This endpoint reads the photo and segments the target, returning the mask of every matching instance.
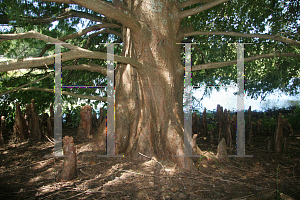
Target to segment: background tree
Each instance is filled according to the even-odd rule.
[[[184,41],[202,44],[193,46],[192,67],[194,84],[202,82],[215,84],[216,79],[225,84],[236,80],[236,46],[228,43],[240,42],[254,44],[246,45],[245,58],[246,89],[253,96],[270,92],[279,86],[291,94],[297,93],[299,70],[299,1],[235,0],[201,0],[173,1],[125,0],[116,4],[102,0],[72,0],[14,1],[2,0],[0,11],[2,24],[9,24],[12,28],[3,32],[0,36],[1,45],[5,54],[17,56],[20,46],[41,50],[30,50],[28,54],[22,54],[16,59],[7,63],[0,63],[0,71],[3,78],[10,70],[29,68],[34,69],[27,74],[33,79],[35,69],[42,69],[45,74],[51,71],[54,62],[53,47],[44,43],[65,41],[62,57],[64,74],[63,84],[93,84],[103,84],[106,71],[105,68],[106,50],[98,43],[122,41],[123,43],[117,51],[122,49],[120,56],[115,54],[115,59],[118,63],[115,70],[116,106],[116,153],[137,156],[139,152],[150,156],[155,154],[158,158],[173,160],[181,167],[187,164],[189,170],[196,170],[191,159],[174,156],[183,154],[183,77],[184,71],[182,46],[175,43]],[[52,79],[37,83],[40,91],[50,91]],[[64,93],[75,95],[74,93],[91,94],[96,91],[69,89]],[[24,93],[8,93],[11,99],[23,99]],[[13,80],[11,76],[2,87],[13,86]],[[85,25],[81,32],[74,28],[76,24]],[[291,77],[294,83],[291,87],[287,87]],[[30,52],[36,58],[21,58],[28,57]],[[85,73],[72,70],[85,70],[90,71]],[[23,88],[23,90],[38,90],[34,87],[29,89]],[[95,97],[99,100],[105,101],[105,98]],[[54,29],[49,29],[55,21]],[[81,19],[89,19],[87,23]],[[21,81],[25,77],[18,77]],[[265,32],[269,34],[259,34]]]

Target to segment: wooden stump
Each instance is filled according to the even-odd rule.
[[[280,152],[282,151],[282,147],[283,133],[283,124],[282,115],[283,114],[279,113],[278,121],[276,127],[274,135],[274,149],[276,152]]]
[[[219,135],[218,144],[224,136],[223,133],[222,129],[223,127],[223,107],[221,107],[218,103],[217,108],[217,115],[218,127],[217,131]]]
[[[46,113],[42,113],[40,126],[42,134],[43,134],[43,136],[47,135],[50,136],[48,132],[48,126],[47,122],[49,118],[49,115]]]
[[[237,117],[236,115],[232,115],[234,116],[232,117],[230,122],[230,126],[232,141],[236,141],[237,129]]]
[[[91,136],[92,126],[92,107],[88,105],[81,107],[80,117],[80,121],[78,129],[77,137],[82,139],[86,139],[90,137]]]
[[[73,137],[71,137],[65,136],[63,139],[63,149],[64,155],[64,161],[62,169],[59,178],[58,176],[58,181],[68,181],[74,179],[77,175],[77,166],[76,153],[76,149],[75,145],[73,141]]]
[[[22,114],[20,109],[20,105],[19,102],[17,102],[16,107],[16,113],[14,127],[13,125],[14,134],[19,137],[21,141],[23,141],[28,138],[28,128],[27,128],[25,120]]]
[[[231,161],[230,160],[227,153],[227,148],[226,143],[224,138],[222,138],[222,139],[218,145],[217,159],[221,161],[227,162]]]
[[[199,134],[200,130],[200,126],[199,122],[200,124],[200,119],[198,115],[197,116],[196,112],[193,112],[192,117],[192,130],[193,134]]]
[[[26,106],[25,115],[25,120],[28,130],[28,135],[30,135],[30,132],[32,128],[31,127],[31,104],[27,104]]]
[[[41,130],[40,128],[38,115],[37,115],[34,103],[34,99],[32,99],[31,102],[31,110],[30,114],[31,128],[29,137],[31,140],[40,141],[41,139]]]

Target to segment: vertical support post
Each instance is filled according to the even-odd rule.
[[[107,155],[109,156],[113,156],[115,155],[114,136],[115,132],[114,109],[114,104],[115,100],[114,93],[114,45],[114,43],[107,44],[107,104],[108,102],[107,109]]]
[[[62,135],[62,118],[61,97],[61,81],[62,77],[61,62],[62,61],[61,56],[61,44],[64,44],[62,43],[46,43],[49,44],[55,44],[55,54],[54,58],[55,58],[54,64],[55,74],[55,79],[54,77],[55,85],[54,92],[55,92],[54,113],[54,155],[46,155],[46,157],[63,157]]]
[[[97,155],[100,157],[125,157],[122,155],[115,155],[115,137],[114,139],[115,133],[115,111],[114,113],[115,107],[115,98],[114,77],[114,43],[106,43],[107,45],[107,104],[108,102],[107,109],[107,155]]]
[[[174,155],[177,157],[201,157],[201,155],[192,155],[192,144],[193,140],[192,133],[192,89],[191,80],[192,76],[191,69],[191,44],[193,43],[182,43],[185,44],[185,69],[184,90],[184,108],[185,106],[184,113],[184,155]]]
[[[244,44],[237,44],[237,83],[238,87],[237,104],[237,156],[241,156],[245,155],[245,131],[244,110]]]
[[[184,103],[185,107],[184,112],[184,156],[189,158],[192,154],[192,103],[192,96],[191,91],[192,93],[191,76],[191,43],[186,43],[185,46],[185,68],[184,95],[185,99]]]
[[[61,44],[57,43],[59,44],[55,44],[55,94],[54,113],[54,140],[55,142],[54,147],[54,151],[56,156],[63,156],[62,145],[62,117],[61,98],[61,80],[62,76],[61,65]]]
[[[229,157],[253,157],[253,155],[245,155],[245,131],[244,110],[244,61],[244,43],[237,43],[237,84],[238,88],[237,99],[237,133],[236,140],[237,150],[237,154],[235,155],[229,155]]]

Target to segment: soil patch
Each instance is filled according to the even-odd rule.
[[[198,174],[192,174],[186,171],[178,169],[176,165],[167,161],[144,158],[139,160],[128,157],[121,158],[101,157],[105,152],[93,151],[89,148],[89,141],[77,141],[75,136],[76,130],[64,129],[64,134],[74,137],[77,150],[78,177],[74,180],[66,182],[57,182],[56,179],[63,163],[63,158],[44,157],[53,153],[53,143],[49,142],[8,144],[5,149],[0,150],[0,199],[203,199],[280,199],[300,199],[300,163],[299,159],[300,149],[300,136],[293,137],[289,144],[289,151],[282,155],[265,149],[266,138],[254,138],[254,146],[246,146],[246,155],[255,155],[251,158],[230,158],[230,163],[220,163],[214,160],[209,161],[204,157],[199,159],[196,164],[199,170]],[[201,150],[216,153],[217,147],[203,138],[198,138]],[[228,149],[229,154],[235,155],[234,149]]]

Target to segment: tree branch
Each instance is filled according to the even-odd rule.
[[[110,23],[102,23],[104,24],[99,24],[91,26],[76,33],[64,36],[64,37],[59,38],[59,40],[63,41],[77,37],[87,34],[89,32],[98,30],[104,28],[122,28],[119,25]]]
[[[4,41],[9,40],[18,39],[33,38],[42,40],[47,42],[54,43],[61,43],[61,41],[57,39],[51,37],[40,33],[35,31],[30,31],[25,33],[9,34],[0,34],[0,41]],[[78,50],[82,49],[82,48],[75,46],[71,44],[66,43],[62,43],[61,45],[71,50]]]
[[[232,61],[218,62],[210,63],[198,65],[192,66],[192,71],[195,71],[207,69],[218,68],[232,65],[237,64],[237,60],[230,60]],[[289,53],[274,53],[259,55],[254,56],[246,58],[244,58],[244,62],[247,62],[264,58],[270,58],[275,56],[278,57],[300,57],[300,53],[295,53],[291,52]]]
[[[37,67],[45,64],[49,65],[54,63],[54,55],[50,56],[37,58],[26,58],[22,60],[15,59],[15,60],[4,62],[0,62],[0,72],[2,72],[19,69]],[[62,62],[69,60],[81,58],[107,59],[107,54],[105,53],[92,51],[75,46],[71,44],[66,43],[61,45],[72,50],[67,52],[62,53]],[[34,38],[43,40],[49,42],[61,42],[61,41],[34,31],[30,31],[26,33],[12,34],[0,34],[0,41],[16,39],[30,38]],[[129,64],[138,69],[142,67],[142,64],[134,59],[127,57],[116,55],[114,55],[115,61],[122,63]]]
[[[11,61],[5,62],[0,62],[0,72],[11,71],[11,70],[22,69],[37,67],[41,66],[45,64],[49,65],[54,63],[54,55],[49,56],[36,58],[26,58],[22,60],[18,60],[16,59]],[[86,58],[101,59],[106,60],[107,58],[107,54],[105,53],[86,50],[73,50],[66,52],[62,53],[62,62],[64,62],[70,60],[81,58]],[[115,61],[122,63],[129,64],[133,67],[137,68],[138,69],[142,67],[142,64],[134,59],[127,57],[116,55],[114,55]]]
[[[53,17],[35,17],[21,16],[22,20],[29,24],[36,25],[45,24],[49,24],[55,21],[60,20],[61,20],[73,17],[78,17],[88,19],[92,21],[102,22],[104,23],[108,21],[99,16],[94,16],[88,13],[80,12],[82,11],[77,11],[69,9],[65,9],[65,12],[62,13],[57,16]],[[1,24],[6,23],[8,25],[11,20],[7,17],[5,18],[1,18],[0,21]]]
[[[92,38],[93,38],[99,35],[100,34],[108,33],[111,34],[115,34],[113,35],[117,36],[122,39],[123,37],[121,33],[114,30],[109,29],[105,29],[94,33],[90,35],[89,36],[86,43],[83,48],[85,49],[89,49],[88,48],[90,45]]]
[[[180,12],[180,18],[182,19],[189,16],[194,15],[200,12],[202,12],[206,10],[216,6],[225,2],[230,1],[228,0],[217,0],[213,1],[209,3],[207,3],[203,5],[202,6],[187,10],[183,11]]]
[[[107,97],[101,97],[97,96],[85,95],[77,94],[66,91],[62,91],[63,96],[64,95],[68,95],[73,96],[78,98],[94,100],[97,100],[105,102],[107,101]],[[29,88],[21,88],[20,91],[32,91],[34,90],[48,92],[53,93],[54,91],[54,89],[39,88],[35,87],[31,87]]]
[[[129,28],[134,32],[139,32],[141,28],[140,24],[135,17],[131,12],[119,10],[119,9],[115,7],[110,3],[105,2],[100,0],[44,0],[42,1],[55,2],[62,3],[77,4],[84,7],[94,11],[100,14],[104,15],[109,18],[116,20],[121,23],[125,26]]]
[[[63,72],[65,70],[87,70],[93,72],[98,72],[104,75],[107,75],[107,68],[101,66],[91,62],[92,63],[87,64],[73,65],[63,66],[62,68]]]
[[[119,25],[107,23],[103,23],[105,24],[99,24],[91,26],[76,33],[65,36],[58,39],[58,40],[63,41],[77,37],[79,37],[88,33],[89,32],[97,30],[104,28],[122,28]],[[50,45],[46,45],[42,50],[39,55],[39,57],[43,56],[45,52],[53,46],[53,44],[48,44]],[[117,32],[117,33],[119,32],[115,31],[113,32]],[[121,33],[118,34],[121,35]]]
[[[13,92],[18,90],[26,86],[30,85],[46,78],[51,77],[49,76],[54,75],[54,72],[51,72],[51,73],[46,76],[45,76],[41,78],[31,82],[15,88],[11,90],[9,90],[5,92],[0,94],[0,96]]]
[[[182,2],[180,8],[181,9],[182,9],[189,6],[199,3],[204,3],[211,2],[214,0],[189,0]]]
[[[196,32],[184,33],[184,37],[186,37],[198,35],[225,35],[243,37],[255,37],[267,39],[271,39],[286,43],[292,44],[293,45],[300,46],[300,42],[278,35],[257,34],[251,34],[232,32],[221,32],[223,31],[218,32],[214,32],[198,31],[194,31]]]

